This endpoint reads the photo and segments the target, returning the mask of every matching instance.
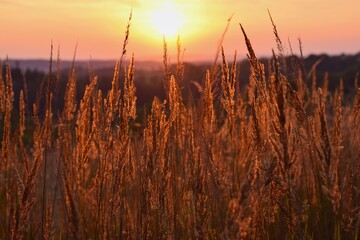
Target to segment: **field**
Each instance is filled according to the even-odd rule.
[[[59,81],[58,64],[53,62],[52,49],[48,75],[39,88],[38,102],[28,107],[28,90],[26,84],[15,103],[11,70],[7,60],[5,70],[0,73],[0,126],[1,135],[0,186],[0,239],[358,239],[360,231],[360,91],[356,77],[350,91],[344,91],[343,81],[330,92],[327,75],[320,82],[315,73],[316,64],[310,69],[305,69],[302,58],[287,56],[273,22],[275,38],[278,48],[267,64],[260,63],[242,25],[241,28],[248,51],[251,73],[246,86],[240,85],[239,72],[236,56],[229,64],[220,43],[218,54],[221,63],[214,62],[199,84],[184,79],[185,65],[182,58],[183,49],[179,40],[177,65],[169,65],[166,42],[164,41],[163,76],[164,99],[154,98],[149,108],[138,108],[135,83],[136,63],[132,55],[129,65],[124,63],[130,30],[128,24],[121,57],[115,67],[109,91],[100,91],[97,74],[89,68],[90,80],[81,96],[81,100],[77,102],[77,73],[75,67],[71,67],[63,96],[57,88]],[[62,99],[62,106],[53,110],[54,100]],[[197,88],[198,95],[189,90],[190,85]]]

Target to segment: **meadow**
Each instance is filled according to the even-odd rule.
[[[58,70],[59,60],[54,62],[52,48],[49,64],[49,73],[43,83],[40,96],[44,98],[43,107],[39,107],[39,101],[26,110],[27,86],[22,90],[15,108],[11,68],[5,59],[5,71],[0,73],[0,126],[1,130],[0,191],[0,239],[358,239],[360,230],[360,90],[356,76],[352,90],[345,93],[343,81],[330,92],[327,75],[319,82],[315,74],[316,64],[310,69],[305,69],[302,58],[289,58],[285,50],[274,23],[273,27],[277,49],[266,65],[259,61],[243,26],[239,25],[239,34],[243,34],[248,51],[251,73],[246,86],[240,86],[239,71],[236,52],[232,61],[228,64],[224,48],[219,45],[218,54],[220,65],[216,59],[203,78],[203,83],[189,83],[184,79],[185,65],[182,57],[183,49],[179,40],[177,64],[169,65],[167,47],[164,40],[163,75],[163,86],[166,96],[162,99],[155,97],[148,109],[136,108],[136,61],[129,55],[130,63],[123,66],[130,33],[130,19],[125,35],[121,57],[116,63],[109,92],[100,91],[97,74],[89,67],[90,78],[80,101],[76,101],[77,83],[76,67],[72,67],[69,73],[64,95],[59,96],[58,86],[59,78]],[[61,110],[53,110],[54,98],[64,100]],[[196,84],[199,96],[192,95],[187,84]],[[299,40],[300,54],[303,48]]]

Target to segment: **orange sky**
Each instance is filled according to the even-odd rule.
[[[51,39],[56,49],[60,44],[61,59],[71,59],[76,42],[78,42],[77,59],[114,59],[119,57],[129,12],[133,8],[133,18],[130,33],[130,41],[128,47],[128,53],[134,53],[137,60],[162,60],[162,31],[169,31],[167,25],[177,26],[182,40],[183,45],[186,49],[185,60],[200,60],[213,59],[218,41],[225,27],[227,18],[234,13],[230,28],[224,42],[225,51],[230,57],[237,48],[240,59],[245,57],[246,50],[239,26],[241,22],[252,42],[254,48],[258,55],[271,55],[271,48],[276,48],[270,20],[267,13],[268,8],[278,28],[280,36],[286,44],[290,38],[294,51],[298,53],[297,40],[299,35],[302,40],[305,54],[318,53],[340,54],[345,53],[356,53],[360,51],[360,0],[245,0],[175,0],[171,1],[149,0],[0,0],[0,57],[5,58],[7,54],[11,58],[48,58]],[[176,36],[167,36],[169,50],[172,54],[176,53]]]

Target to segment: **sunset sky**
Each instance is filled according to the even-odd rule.
[[[214,57],[217,45],[229,17],[234,13],[229,31],[225,37],[224,46],[227,54],[231,56],[236,49],[240,58],[245,57],[246,49],[238,23],[243,25],[258,55],[267,57],[276,46],[267,10],[270,10],[283,42],[287,44],[290,38],[294,52],[298,53],[297,38],[301,37],[305,54],[318,53],[338,54],[345,53],[356,53],[360,51],[360,0],[235,0],[175,0],[171,1],[149,0],[22,0],[0,0],[0,55],[2,59],[8,56],[13,59],[46,59],[49,55],[51,39],[56,50],[59,45],[62,59],[71,59],[77,41],[78,45],[77,59],[114,59],[119,57],[129,14],[132,8],[133,16],[131,24],[128,53],[134,53],[137,60],[162,60],[162,38],[165,33],[171,55],[176,54],[176,35],[180,33],[182,44],[186,48],[185,60],[210,60]]]

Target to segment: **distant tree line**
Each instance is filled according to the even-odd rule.
[[[319,55],[311,55],[303,60],[303,74],[306,74],[307,84],[311,86],[312,70],[315,70],[318,86],[322,86],[326,73],[329,80],[329,90],[334,91],[342,79],[344,86],[344,91],[351,100],[356,93],[355,87],[360,70],[360,53],[355,55],[341,55],[337,56]],[[19,95],[21,90],[24,90],[27,112],[31,113],[33,104],[37,104],[40,115],[44,114],[46,83],[49,73],[28,69],[23,71],[17,66],[11,66],[11,73],[13,84],[15,113],[18,107]],[[152,71],[135,69],[135,80],[137,96],[137,108],[149,107],[154,95],[164,100],[165,94],[162,82],[163,78],[163,73],[161,69]],[[211,64],[199,64],[185,63],[184,80],[181,84],[181,89],[186,96],[197,98],[199,93],[196,83],[202,85],[206,70],[212,68]],[[64,106],[63,98],[70,72],[70,69],[66,69],[57,74],[53,69],[52,78],[52,86],[55,96],[53,96],[53,108],[55,116],[57,112],[61,112]],[[105,93],[111,88],[111,83],[113,75],[114,69],[111,68],[93,69],[93,74],[98,77],[98,89]],[[86,69],[80,68],[76,69],[77,87],[77,99],[79,102],[84,93],[85,88],[89,81],[91,73]],[[248,83],[251,70],[248,60],[238,61],[239,77],[240,87],[244,86]],[[288,65],[290,69],[293,64],[301,62],[295,55],[286,59]],[[267,65],[268,59],[264,58],[259,60],[265,65],[265,72],[267,72]],[[3,77],[5,80],[5,64],[3,61]],[[120,75],[124,76],[124,69]],[[287,76],[290,80],[292,76]],[[171,66],[172,69],[177,66]]]

